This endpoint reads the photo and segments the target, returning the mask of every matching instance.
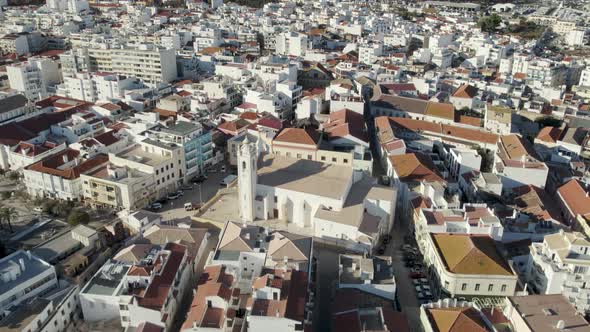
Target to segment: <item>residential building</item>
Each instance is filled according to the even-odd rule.
[[[60,74],[57,62],[47,58],[30,58],[25,62],[14,64],[7,66],[6,70],[11,88],[23,94],[29,100],[37,101],[49,96],[50,87],[58,84],[61,80]]]
[[[500,253],[493,239],[487,235],[454,234],[432,233],[427,238],[427,242],[424,254],[426,264],[431,267],[433,279],[437,281],[440,294],[447,294],[452,297],[459,296],[511,296],[515,293],[518,280],[517,276],[508,262]]]
[[[2,311],[2,319],[5,314],[10,311],[11,306],[15,306],[30,299],[37,297],[50,290],[58,287],[58,281],[55,267],[28,251],[19,250],[5,257],[0,260],[0,267],[2,282],[0,286],[0,308]]]
[[[588,298],[589,288],[584,280],[588,277],[590,261],[586,253],[590,250],[590,243],[583,234],[575,232],[566,232],[562,231],[554,234],[546,235],[542,243],[532,243],[530,247],[530,254],[525,272],[525,279],[533,291],[540,294],[561,294],[581,313],[586,314],[590,309],[590,302]]]
[[[341,289],[357,289],[363,292],[381,297],[393,301],[395,300],[396,290],[396,286],[391,257],[378,256],[370,258],[366,258],[359,255],[341,254],[339,257],[339,274],[338,287]]]
[[[556,329],[560,329],[575,332],[590,331],[590,325],[581,315],[577,315],[575,309],[567,300],[563,295],[557,295],[542,295],[512,296],[507,298],[505,307],[503,311],[505,315],[510,321],[515,330],[520,331],[527,332],[548,331]]]

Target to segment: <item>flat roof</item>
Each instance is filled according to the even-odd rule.
[[[559,321],[564,321],[564,331],[577,332],[586,332],[590,331],[590,325],[583,317],[583,315],[578,315],[573,305],[561,294],[553,295],[540,295],[512,296],[508,298],[530,329],[536,332],[553,332],[557,330],[556,326]]]
[[[6,293],[11,290],[16,288],[21,284],[32,278],[33,278],[46,271],[54,268],[50,264],[33,254],[22,250],[20,250],[0,260],[0,275],[7,273],[9,273],[15,269],[19,269],[20,275],[15,280],[11,280],[7,282],[4,281],[0,282],[0,294]],[[21,259],[24,263],[25,267],[24,271],[20,266]]]
[[[123,151],[116,155],[117,157],[125,159],[130,161],[148,165],[151,166],[157,166],[164,162],[167,158],[158,154],[148,152],[143,149],[141,145],[135,145]]]
[[[69,230],[32,249],[32,253],[36,255],[47,262],[51,262],[63,254],[68,252],[82,245],[79,241],[75,240],[72,235],[72,231]]]
[[[260,158],[258,168],[258,183],[265,186],[274,187],[297,192],[301,192],[336,199],[345,199],[349,185],[352,180],[352,168],[348,167],[334,165],[308,160],[291,158],[266,154]]]
[[[85,294],[106,295],[113,295],[119,286],[130,267],[130,265],[126,264],[107,262],[103,266],[93,277],[87,284],[81,292]]]

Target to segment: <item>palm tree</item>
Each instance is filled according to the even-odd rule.
[[[17,210],[13,207],[5,207],[0,210],[0,214],[1,218],[6,220],[9,228],[9,230],[12,234],[13,230],[12,228],[11,221],[12,219],[18,216],[18,214]]]
[[[0,229],[4,229],[4,225],[2,221],[3,221],[3,215],[2,213],[5,208],[3,204],[1,202],[0,205]]]

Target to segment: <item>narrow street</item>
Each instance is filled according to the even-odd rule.
[[[392,256],[394,272],[396,280],[398,302],[408,319],[410,328],[412,332],[421,332],[420,316],[419,305],[411,278],[409,276],[409,271],[404,265],[402,247],[404,243],[404,238],[408,232],[408,220],[401,220],[402,218],[398,218],[394,226],[392,237],[393,237],[392,244],[387,249],[386,254]]]
[[[198,262],[196,272],[194,276],[194,279],[190,281],[186,291],[183,294],[178,307],[176,316],[172,325],[169,331],[172,332],[179,332],[185,320],[193,298],[193,290],[196,289],[197,283],[204,269],[209,253],[214,250],[217,244],[218,240],[218,234],[211,234],[208,241],[207,246],[200,261]]]

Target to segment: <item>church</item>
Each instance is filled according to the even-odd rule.
[[[382,235],[389,234],[393,225],[397,192],[394,188],[378,185],[375,179],[361,171],[356,171],[349,167],[309,160],[276,155],[269,153],[261,153],[256,142],[245,139],[238,148],[238,187],[240,215],[243,222],[252,223],[258,220],[280,219],[299,228],[311,230],[314,236],[360,251],[370,252],[376,245]]]

